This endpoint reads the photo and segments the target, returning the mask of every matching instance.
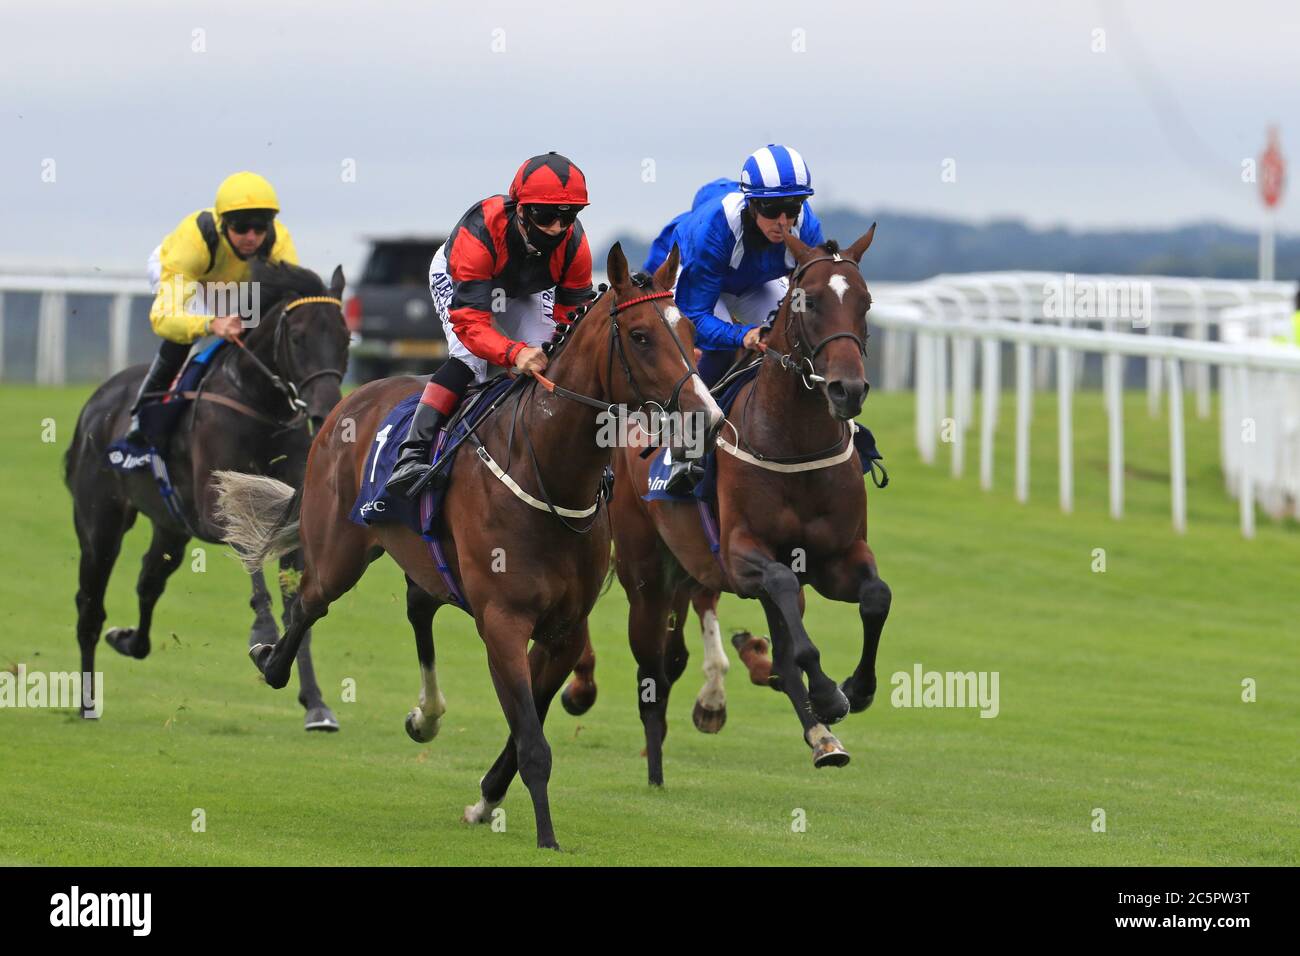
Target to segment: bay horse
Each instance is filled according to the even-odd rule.
[[[692,327],[670,301],[679,258],[674,252],[652,277],[633,281],[619,244],[607,256],[610,285],[572,326],[553,354],[546,374],[515,389],[478,427],[479,453],[459,453],[452,464],[440,535],[451,580],[443,579],[424,539],[401,523],[359,525],[349,519],[380,424],[401,400],[422,390],[425,379],[403,376],[371,382],[349,395],[328,419],[313,444],[301,493],[273,480],[230,473],[217,476],[228,541],[250,562],[300,545],[305,559],[302,582],[283,638],[249,653],[271,687],[283,687],[304,632],[360,580],[368,564],[387,551],[408,579],[408,618],[415,633],[421,680],[417,706],[406,718],[407,733],[421,743],[434,738],[446,706],[436,679],[432,616],[449,602],[470,612],[487,650],[489,671],[510,730],[504,749],[480,783],[480,799],[464,811],[466,823],[489,822],[517,771],[532,798],[538,847],[558,849],[547,797],[552,755],[542,730],[547,709],[587,642],[587,619],[607,575],[610,556],[609,521],[600,488],[613,449],[601,440],[601,419],[621,406],[656,404],[703,421],[708,446],[723,422],[723,415],[695,370]],[[515,475],[510,473],[511,448],[526,449]],[[355,424],[354,441],[340,427],[345,419]]]
[[[174,492],[174,511],[167,505],[149,467],[122,473],[106,461],[106,448],[123,433],[146,366],[127,368],[100,385],[82,408],[65,461],[65,482],[72,495],[75,527],[80,547],[77,632],[83,674],[93,672],[96,647],[106,616],[103,598],[124,536],[141,512],[151,520],[154,532],[137,581],[139,616],[135,628],[114,627],[104,636],[110,647],[131,658],[144,659],[150,652],[154,609],[170,576],[186,558],[190,538],[220,544],[221,530],[214,520],[215,491],[210,482],[213,471],[232,468],[274,476],[295,486],[301,483],[312,432],[340,399],[349,340],[339,301],[345,282],[341,267],[336,269],[329,288],[309,269],[255,260],[251,279],[257,284],[261,314],[256,325],[245,332],[240,347],[227,345],[218,355],[169,441],[164,458]],[[324,702],[311,664],[309,644],[303,641],[299,700],[306,711],[304,723],[307,730],[338,730],[338,721]],[[272,641],[278,632],[261,566],[250,570],[254,616],[249,644]],[[286,553],[281,562],[281,591],[287,610],[301,556]],[[83,717],[94,712],[83,705]]]
[[[639,699],[650,783],[661,786],[668,689],[684,670],[687,654],[681,631],[689,602],[694,603],[704,632],[706,685],[696,703],[694,719],[701,731],[716,732],[725,720],[726,657],[716,616],[717,595],[724,590],[761,601],[773,639],[770,666],[757,648],[736,642],[757,684],[771,667],[772,685],[789,696],[817,768],[847,765],[850,755],[826,726],[870,706],[876,690],[875,655],[892,600],[867,540],[865,485],[851,430],[865,399],[866,316],[872,301],[858,264],[874,237],[875,226],[842,253],[833,241],[811,248],[792,235],[784,239],[797,264],[765,345],[760,372],[739,392],[717,445],[717,501],[720,551],[713,555],[695,502],[643,501],[650,464],[635,447],[617,451],[611,512],[617,573],[629,600],[629,640],[638,665],[638,681],[652,680],[664,692]],[[829,599],[857,603],[864,633],[862,656],[852,675],[839,686],[822,672],[819,652],[802,623],[805,583]],[[593,656],[587,648],[563,699],[580,711],[594,701]]]

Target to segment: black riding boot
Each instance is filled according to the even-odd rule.
[[[416,406],[407,436],[400,446],[398,460],[385,486],[384,494],[408,497],[412,488],[429,469],[432,445],[447,416],[433,406],[420,402]]]
[[[681,496],[687,496],[692,495],[696,486],[704,474],[703,462],[699,459],[674,459],[670,466],[669,476],[666,483],[665,488],[670,494]]]
[[[399,449],[399,457],[385,486],[385,494],[410,497],[413,489],[430,468],[430,452],[439,430],[453,413],[474,377],[473,371],[457,358],[447,360],[431,379],[421,400],[417,405],[406,437]],[[440,483],[447,481],[444,471],[433,480]]]
[[[183,364],[190,351],[190,345],[164,340],[137,392],[137,396],[131,409],[131,417],[126,439],[130,443],[143,444],[145,439],[140,429],[139,411],[149,393],[161,392],[168,388]]]

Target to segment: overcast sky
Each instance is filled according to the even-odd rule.
[[[505,189],[522,159],[551,148],[569,155],[587,174],[594,206],[583,216],[600,257],[615,231],[655,232],[708,179],[737,173],[746,154],[771,140],[798,147],[808,162],[820,202],[927,212],[975,220],[1017,215],[1039,225],[1142,226],[1211,219],[1254,228],[1263,217],[1256,187],[1242,183],[1242,160],[1260,153],[1269,123],[1280,124],[1283,148],[1300,163],[1300,5],[1290,2],[822,2],[488,2],[93,2],[5,1],[0,12],[0,259],[141,267],[155,244],[187,213],[210,204],[218,182],[229,172],[251,168],[273,181],[305,264],[321,269],[358,263],[364,234],[445,232],[471,203]],[[1300,231],[1300,197],[1292,191],[1278,216],[1283,231]],[[957,181],[942,181],[946,159]]]

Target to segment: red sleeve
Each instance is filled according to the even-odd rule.
[[[578,307],[591,298],[592,292],[592,258],[588,242],[584,232],[580,238],[579,246],[565,274],[560,278],[556,292],[553,316],[556,321],[566,323],[571,321],[572,314]]]
[[[448,264],[448,272],[453,282],[453,292],[449,314],[456,336],[467,349],[475,355],[497,366],[511,367],[518,352],[525,344],[510,339],[493,327],[490,309],[494,260],[489,250],[467,230],[461,229],[455,238]]]

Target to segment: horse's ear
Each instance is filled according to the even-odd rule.
[[[345,285],[345,279],[343,270],[341,264],[335,269],[330,282],[330,294],[335,298],[341,298]]]
[[[877,224],[874,221],[868,232],[861,237],[855,242],[845,251],[845,255],[856,263],[860,262],[862,257],[872,243]]]
[[[661,289],[670,290],[674,287],[680,261],[680,253],[678,245],[674,242],[671,252],[654,275],[655,282]]]
[[[607,259],[607,274],[611,285],[618,288],[626,288],[629,284],[629,269],[627,260],[620,243],[616,242],[610,250]]]
[[[797,263],[801,263],[810,256],[811,248],[806,244],[794,233],[790,232],[784,236],[784,241],[787,247],[795,257]]]

